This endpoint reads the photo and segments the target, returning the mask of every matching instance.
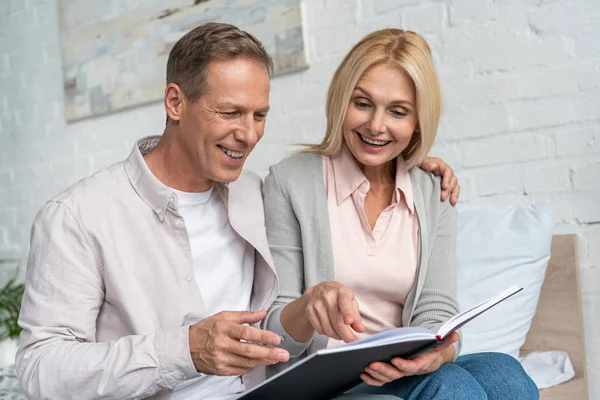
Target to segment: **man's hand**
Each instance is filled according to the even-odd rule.
[[[241,312],[221,312],[205,319],[191,326],[189,330],[189,347],[193,362],[198,372],[211,375],[243,375],[255,367],[273,364],[289,360],[289,353],[282,349],[271,347],[280,345],[280,337],[275,333],[242,324],[253,324],[265,318],[267,312],[263,310],[258,312],[245,311]]]
[[[455,351],[453,344],[459,339],[458,333],[453,333],[445,339],[443,343],[432,349],[410,360],[399,358],[392,359],[391,363],[379,362],[374,362],[365,368],[365,373],[360,375],[361,379],[369,385],[376,386],[381,386],[389,382],[408,376],[428,374],[436,370],[445,363],[450,362],[454,359]]]
[[[303,296],[306,300],[306,316],[314,330],[329,337],[347,342],[358,340],[354,332],[363,333],[365,329],[361,322],[361,318],[358,304],[351,289],[338,282],[332,281],[327,282],[323,282],[306,290]]]
[[[460,186],[452,168],[442,160],[439,158],[426,157],[420,166],[424,170],[433,173],[434,175],[442,177],[442,185],[441,200],[444,201],[450,193],[450,202],[452,205],[456,205],[460,194]]]

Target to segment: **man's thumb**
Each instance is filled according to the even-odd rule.
[[[224,317],[234,322],[240,324],[253,324],[258,322],[265,318],[266,314],[266,310],[255,311],[257,312],[249,311],[236,311],[230,312]]]

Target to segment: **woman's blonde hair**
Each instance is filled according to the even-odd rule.
[[[441,98],[439,82],[429,47],[425,40],[415,32],[396,29],[384,29],[369,34],[353,47],[336,70],[328,90],[326,106],[327,127],[324,139],[318,144],[307,144],[303,152],[317,153],[327,156],[335,156],[341,149],[343,142],[342,126],[352,94],[360,78],[367,69],[379,64],[386,64],[398,67],[408,74],[414,83],[416,94],[418,126],[408,146],[402,153],[408,168],[419,165],[432,147],[440,118]]]

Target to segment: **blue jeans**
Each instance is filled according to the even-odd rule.
[[[478,353],[458,357],[455,362],[442,365],[438,370],[426,375],[406,377],[389,383],[380,387],[369,386],[364,383],[352,389],[347,393],[358,394],[392,395],[405,400],[476,400],[480,399],[499,400],[526,400],[539,399],[539,392],[536,386],[517,360],[508,355],[499,353]]]

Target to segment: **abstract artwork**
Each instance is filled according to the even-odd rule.
[[[65,100],[65,116],[68,121],[109,113],[118,110],[162,99],[165,86],[165,73],[167,57],[171,48],[179,38],[200,24],[212,21],[233,24],[253,34],[264,44],[274,61],[274,75],[297,71],[308,67],[302,24],[301,0],[203,0],[137,1],[136,7],[112,16],[117,7],[108,0],[58,0],[61,25],[61,43]]]

